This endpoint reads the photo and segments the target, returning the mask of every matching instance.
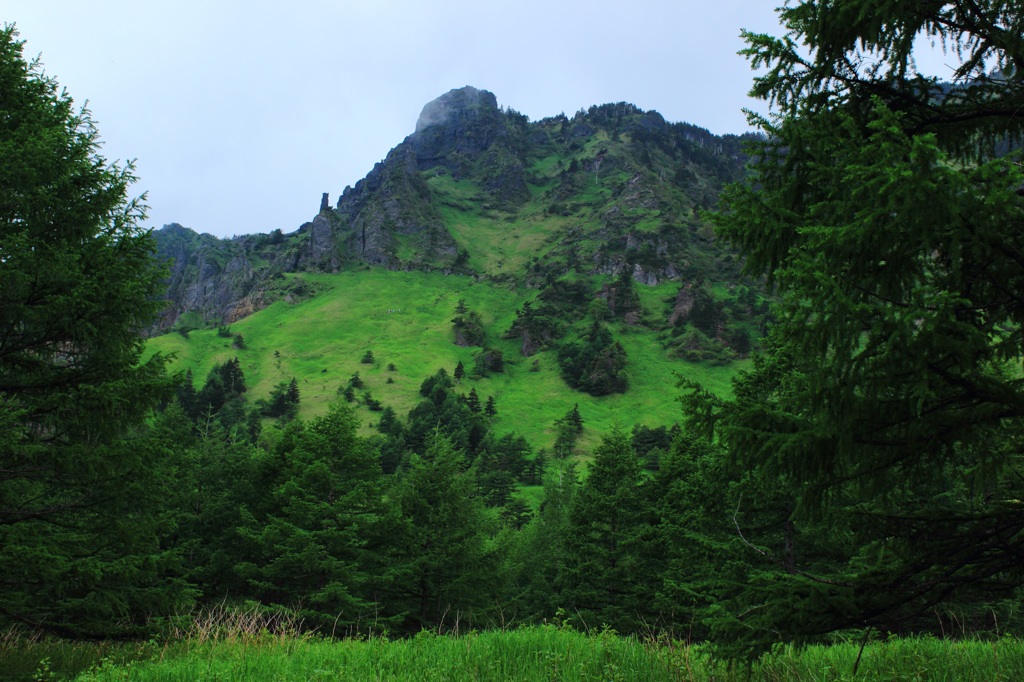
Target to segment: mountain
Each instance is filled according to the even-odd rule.
[[[625,269],[635,282],[650,285],[668,280],[681,282],[681,303],[673,316],[685,315],[693,297],[688,291],[703,282],[738,283],[738,267],[732,254],[716,243],[697,211],[714,205],[720,186],[743,176],[742,137],[716,136],[691,124],[666,122],[661,115],[620,101],[533,122],[512,109],[499,107],[494,94],[468,86],[448,92],[425,106],[411,134],[353,187],[346,187],[333,207],[324,193],[317,215],[294,231],[220,239],[171,224],[155,232],[159,258],[173,262],[168,284],[169,308],[150,333],[156,334],[175,328],[230,324],[278,300],[293,300],[313,294],[306,284],[283,278],[284,273],[330,273],[368,264],[394,270],[417,270],[464,274],[539,288],[571,272],[587,275],[618,275]]]
[[[699,211],[714,206],[721,186],[744,175],[741,137],[721,136],[618,102],[532,122],[514,110],[500,108],[493,93],[468,87],[451,91],[425,106],[413,132],[332,205],[324,193],[316,216],[296,230],[220,239],[171,224],[155,232],[159,256],[170,261],[167,314],[153,330],[148,349],[175,355],[177,371],[190,372],[198,398],[184,397],[197,413],[217,409],[217,373],[241,371],[248,389],[246,406],[217,417],[227,425],[286,413],[285,394],[300,394],[302,415],[323,414],[329,403],[342,397],[358,409],[366,429],[385,428],[383,410],[420,425],[424,388],[441,369],[456,379],[452,390],[466,400],[493,401],[491,428],[522,434],[532,446],[566,451],[561,419],[570,412],[583,417],[582,451],[619,422],[664,428],[678,420],[679,409],[668,389],[682,375],[723,393],[764,330],[768,310],[762,287],[741,277],[737,257],[717,241]]]

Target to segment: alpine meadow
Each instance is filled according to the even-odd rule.
[[[377,680],[686,680],[1021,679],[1024,675],[1024,64],[1024,3],[1017,1],[791,0],[778,10],[784,36],[744,33],[754,95],[771,113],[748,115],[755,132],[723,136],[620,101],[533,121],[472,85],[450,90],[424,106],[414,130],[340,197],[315,191],[310,220],[294,230],[220,238],[176,224],[145,231],[145,198],[131,199],[136,168],[104,159],[93,117],[31,59],[12,24],[0,29],[0,680],[372,679]],[[953,66],[942,80],[917,70],[922,50],[943,49]]]

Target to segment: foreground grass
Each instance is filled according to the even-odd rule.
[[[855,642],[802,648],[780,647],[748,667],[715,660],[709,647],[647,642],[608,633],[593,635],[546,626],[506,631],[489,631],[459,636],[438,636],[428,633],[400,641],[380,639],[335,641],[265,634],[204,641],[190,639],[163,646],[155,643],[128,645],[68,644],[0,645],[0,660],[19,667],[3,666],[16,675],[6,679],[183,681],[188,680],[515,680],[635,680],[639,681],[718,680],[1024,680],[1024,641],[1008,638],[992,641],[951,641],[928,638],[910,638],[871,643],[863,651],[856,675],[852,672],[860,650]],[[34,667],[25,668],[30,657],[36,656]]]

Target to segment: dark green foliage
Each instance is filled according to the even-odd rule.
[[[725,341],[737,354],[743,357],[748,356],[752,348],[752,344],[749,331],[741,327],[734,327],[727,330],[725,334]]]
[[[477,376],[486,376],[491,373],[502,373],[504,370],[504,358],[501,350],[493,348],[485,348],[474,356],[474,370]]]
[[[554,451],[561,460],[574,453],[576,444],[583,431],[583,421],[578,409],[578,404],[574,404],[573,408],[561,418],[555,421],[557,432]]]
[[[696,426],[712,428],[724,444],[732,472],[745,472],[744,487],[735,495],[737,525],[750,543],[751,572],[723,593],[723,631],[761,646],[776,638],[810,639],[844,627],[913,631],[936,626],[935,608],[957,609],[977,617],[1024,583],[1020,559],[1024,534],[1019,438],[1024,431],[1024,398],[1019,370],[1024,314],[1021,304],[1024,203],[1020,145],[1022,130],[1022,9],[1019,2],[986,1],[903,8],[860,3],[800,2],[781,10],[790,35],[782,39],[748,34],[748,57],[764,70],[753,91],[776,105],[777,119],[756,121],[768,135],[756,144],[753,182],[725,194],[725,210],[714,217],[718,231],[741,249],[750,274],[771,277],[781,294],[765,355],[735,383],[735,398],[721,401],[695,390],[688,402]],[[911,59],[922,30],[965,57],[952,87],[915,73]]]
[[[624,431],[616,427],[597,447],[586,479],[572,502],[569,513],[565,544],[565,569],[562,581],[564,586],[563,599],[571,613],[577,613],[587,627],[596,628],[609,623],[621,632],[635,632],[641,628],[651,602],[651,579],[639,548],[647,523],[644,500],[641,488],[642,475],[638,460]]]
[[[484,414],[489,417],[494,417],[498,414],[495,400],[493,396],[488,396],[484,409]]]
[[[426,398],[409,412],[406,437],[407,445],[416,452],[422,452],[435,431],[439,429],[455,447],[474,456],[480,451],[487,430],[483,418],[479,413],[479,400],[477,396],[477,412],[473,411],[467,399],[454,391],[454,382],[443,368],[423,382],[419,392]]]
[[[374,356],[372,350],[367,350],[361,358],[360,362],[364,364],[373,364],[375,360],[374,361]]]
[[[586,282],[577,280],[565,280],[552,283],[543,289],[537,299],[536,304],[526,301],[517,313],[517,317],[504,337],[522,339],[521,353],[525,356],[529,356],[548,347],[551,343],[562,337],[570,325],[582,319],[588,309],[593,296],[590,286]]]
[[[570,411],[562,418],[555,423],[564,427],[575,435],[580,435],[583,431],[583,421],[578,408],[577,402]]]
[[[240,531],[256,552],[250,561],[240,563],[237,568],[261,601],[297,610],[308,626],[345,630],[358,627],[374,610],[370,601],[372,592],[368,581],[374,560],[368,549],[383,513],[381,473],[375,452],[356,434],[358,421],[349,407],[334,403],[326,416],[313,420],[308,426],[294,421],[273,454],[273,478],[269,483],[270,505],[265,515],[253,509]]]
[[[519,498],[513,498],[506,503],[501,513],[501,517],[504,522],[516,530],[522,530],[525,525],[533,518],[533,513],[528,504]]]
[[[390,406],[382,409],[382,413],[377,427],[380,432],[386,435],[395,435],[401,433],[401,427],[396,414],[394,410]]]
[[[474,311],[469,311],[455,317],[452,321],[455,344],[461,346],[483,346],[486,342],[486,332],[484,328],[479,314]]]
[[[725,317],[720,304],[704,288],[697,290],[693,306],[688,318],[687,322],[708,337],[713,338],[717,337],[725,324]]]
[[[394,527],[389,530],[388,571],[380,577],[381,604],[390,612],[403,617],[406,630],[414,632],[422,628],[454,627],[457,620],[471,627],[489,601],[497,584],[497,557],[488,547],[487,539],[492,532],[471,472],[464,470],[465,459],[442,434],[433,434],[423,454],[411,458],[408,468],[389,495],[396,503],[399,515]]]
[[[460,382],[465,376],[465,368],[461,360],[457,364],[455,368],[453,376],[456,382]]]
[[[736,358],[736,353],[721,340],[707,336],[696,328],[682,327],[676,327],[676,331],[680,332],[673,340],[673,354],[690,362],[707,362],[715,364],[725,364]]]
[[[363,394],[361,399],[363,404],[372,411],[382,411],[384,408],[382,403],[374,398],[372,396],[371,391],[365,391]]]
[[[434,393],[435,389],[446,390],[450,390],[454,385],[446,371],[442,368],[432,376],[424,380],[420,387],[420,395],[424,397],[429,397]]]
[[[533,459],[526,462],[523,473],[523,483],[527,485],[540,485],[543,483],[547,462],[547,455],[545,449],[541,448],[537,453]]]
[[[226,404],[233,402],[239,402],[246,391],[245,378],[239,361],[237,357],[221,365],[216,365],[211,371],[203,387],[196,396],[195,411],[199,419],[220,412]]]
[[[290,382],[289,382],[286,394],[287,401],[294,406],[300,403],[300,394],[297,381],[294,376]]]
[[[488,435],[483,444],[475,464],[481,493],[490,506],[504,506],[514,491],[517,481],[525,480],[531,452],[530,446],[524,438],[510,433],[497,438]]]
[[[609,312],[616,317],[621,319],[639,312],[641,307],[639,297],[635,290],[635,285],[632,275],[634,267],[628,262],[621,267],[613,285],[606,289],[606,301]]]
[[[182,550],[181,574],[204,600],[222,600],[226,598],[242,598],[248,594],[246,582],[236,574],[236,565],[247,557],[250,548],[238,533],[245,521],[244,506],[263,499],[257,487],[258,477],[253,474],[257,464],[257,454],[255,450],[231,439],[228,433],[217,421],[203,422],[197,431],[172,404],[155,422],[153,437],[161,446],[176,453],[174,478],[168,494],[177,511],[173,533],[168,538],[169,544]]]
[[[602,395],[625,392],[628,386],[628,380],[625,370],[628,360],[626,352],[619,342],[615,341],[609,331],[600,323],[595,321],[588,335],[582,340],[563,343],[558,349],[558,359],[563,379],[572,387],[594,395]]]
[[[541,622],[555,617],[564,606],[561,593],[563,576],[566,570],[567,538],[569,531],[569,513],[577,486],[574,464],[552,470],[544,480],[544,494],[538,512],[522,530],[510,555],[512,590],[510,604],[520,611],[524,621]]]
[[[472,388],[466,398],[467,405],[471,411],[476,414],[480,413],[482,408],[481,407],[480,400],[475,388]]]
[[[292,378],[289,383],[281,382],[272,389],[270,397],[262,411],[268,417],[292,419],[297,415],[300,398],[300,394],[296,378]]]
[[[706,440],[680,435],[666,450],[660,460],[657,472],[646,487],[646,497],[653,522],[640,547],[654,573],[660,576],[651,586],[656,588],[651,604],[662,626],[692,641],[711,637],[713,627],[719,647],[732,652],[741,651],[750,640],[750,633],[734,631],[738,621],[732,617],[737,603],[729,600],[731,594],[750,585],[753,566],[761,555],[754,549],[745,545],[737,530],[739,508],[743,508],[742,533],[752,533],[750,509],[758,504],[748,489],[746,496],[738,496],[739,488],[724,476],[724,454]],[[772,527],[761,519],[758,527]]]
[[[142,330],[151,324],[159,311],[164,273],[152,261],[153,243],[138,223],[144,219],[144,205],[126,195],[134,179],[131,163],[119,168],[99,156],[100,137],[87,110],[74,108],[71,98],[35,64],[26,63],[12,25],[0,28],[0,463],[0,627],[16,622],[63,633],[111,634],[141,625],[147,616],[166,613],[182,605],[188,594],[166,575],[172,555],[159,540],[165,531],[163,474],[170,469],[169,452],[141,440],[138,430],[155,405],[171,397],[173,385],[164,373],[165,357],[155,356],[142,363]]]
[[[184,375],[179,377],[179,381],[175,384],[175,396],[179,405],[191,421],[195,422],[199,417],[200,406],[194,384],[194,378],[191,370],[189,368]]]
[[[635,453],[641,460],[645,469],[654,471],[658,469],[661,456],[669,451],[672,443],[679,434],[679,428],[676,424],[671,428],[660,426],[651,428],[641,424],[636,424],[633,429],[631,443]]]

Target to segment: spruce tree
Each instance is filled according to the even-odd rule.
[[[516,537],[516,543],[510,554],[511,580],[511,595],[508,600],[510,605],[522,613],[524,618],[539,621],[551,619],[569,606],[562,598],[561,590],[565,579],[570,506],[577,489],[575,465],[570,463],[550,471],[543,481],[544,493],[538,512]]]
[[[480,413],[482,408],[481,407],[480,400],[475,388],[472,388],[467,397],[467,404],[470,410],[475,414]]]
[[[340,402],[331,405],[327,414],[314,420],[307,426],[298,421],[291,423],[288,437],[282,439],[272,456],[277,463],[265,515],[252,513],[241,531],[256,550],[252,559],[239,565],[237,571],[248,580],[253,593],[263,602],[296,610],[308,626],[346,630],[357,627],[374,611],[369,580],[375,560],[369,547],[378,531],[378,522],[382,514],[382,476],[376,452],[358,435],[358,420],[351,408]]]
[[[158,355],[144,360],[141,331],[151,325],[162,307],[163,273],[154,263],[152,240],[141,226],[146,206],[127,196],[134,177],[131,163],[119,167],[100,156],[100,136],[87,108],[76,108],[70,96],[34,62],[27,62],[13,25],[0,28],[0,463],[0,584],[0,627],[16,622],[63,633],[108,634],[179,606],[185,594],[165,574],[167,554],[161,539],[167,452],[142,444],[137,432],[154,407],[172,396],[173,386],[165,374],[165,358]]]
[[[290,405],[297,406],[300,402],[300,392],[298,387],[297,380],[293,377],[290,382],[287,389],[286,396],[287,401]]]
[[[641,488],[642,474],[638,459],[632,449],[628,435],[617,425],[602,441],[595,451],[586,479],[572,503],[566,535],[566,562],[562,579],[564,601],[572,612],[578,613],[588,627],[595,628],[607,624],[621,632],[637,632],[650,608],[652,580],[641,550],[641,540],[647,523],[645,506]]]
[[[381,575],[376,588],[388,615],[404,616],[405,627],[411,631],[454,627],[458,621],[470,628],[497,590],[497,557],[489,546],[491,523],[478,496],[472,472],[464,470],[464,455],[456,450],[444,435],[434,432],[422,456],[412,455],[407,470],[388,497],[396,504],[397,520],[389,535],[388,571]]]

